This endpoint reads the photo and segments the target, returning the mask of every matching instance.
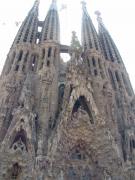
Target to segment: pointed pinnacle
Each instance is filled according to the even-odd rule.
[[[99,17],[101,16],[101,12],[97,10],[96,12],[95,10],[95,14]]]
[[[35,0],[33,7],[34,10],[37,9],[40,3],[40,0]]]
[[[82,8],[86,8],[86,1],[84,0],[81,1],[82,7]]]
[[[87,16],[89,16],[88,12],[87,11],[86,4],[87,4],[85,0],[82,0],[81,2],[82,6],[83,14]]]
[[[30,11],[29,12],[29,13],[33,13],[33,12],[37,11],[39,6],[40,0],[35,0],[33,5]]]
[[[56,3],[58,1],[56,0],[52,0],[52,3]]]
[[[35,6],[39,5],[40,1],[41,0],[35,0],[34,6]]]
[[[50,9],[54,9],[57,10],[57,0],[52,0],[52,3]]]
[[[97,14],[97,20],[99,23],[103,23],[102,22],[101,12],[97,10],[98,11],[95,11],[96,16]]]

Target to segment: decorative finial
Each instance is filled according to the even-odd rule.
[[[101,12],[97,10],[96,12],[95,10],[95,14],[98,16],[96,17],[99,17],[101,16]]]
[[[87,1],[83,0],[81,1],[82,5],[86,6],[86,2]]]
[[[35,0],[35,4],[39,4],[40,2],[40,0]]]
[[[97,21],[100,23],[102,23],[101,12],[99,11],[95,11],[95,13],[97,16]]]
[[[36,10],[38,7],[40,3],[40,0],[35,0],[33,7],[33,10]]]
[[[86,8],[86,1],[84,0],[81,1],[82,7],[82,8]]]
[[[87,4],[85,0],[83,0],[81,1],[83,13],[87,16],[89,16],[87,11],[86,4]]]
[[[56,3],[56,0],[52,0],[52,3]]]
[[[54,9],[57,10],[57,0],[52,0],[52,3],[50,9]]]

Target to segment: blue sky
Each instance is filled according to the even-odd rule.
[[[96,28],[97,28],[96,15],[95,17],[94,13],[97,9],[101,11],[103,20],[105,25],[109,31],[115,42],[118,48],[119,49],[128,72],[134,89],[135,89],[135,44],[134,46],[135,40],[135,1],[133,0],[86,0],[87,4],[88,11],[91,16]],[[32,5],[35,0],[13,0],[11,1],[7,0],[1,1],[0,12],[0,37],[1,41],[0,50],[0,55],[1,59],[0,62],[0,71],[1,71],[6,58],[8,52],[16,34],[19,27],[16,27],[15,22],[17,21],[22,22]],[[81,7],[80,0],[58,0],[58,6],[60,18],[61,28],[61,43],[66,44],[70,44],[71,38],[71,34],[72,30],[76,30],[79,39],[81,39],[80,35],[81,31]],[[40,7],[40,14],[39,12],[40,21],[44,19],[50,4],[52,0],[41,0]],[[66,9],[60,10],[64,3],[67,7]]]

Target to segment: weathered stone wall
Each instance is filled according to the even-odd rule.
[[[14,43],[9,52],[0,80],[0,180],[85,180],[131,180],[135,179],[134,167],[135,163],[135,99],[128,75],[115,46],[105,29],[101,29],[107,33],[103,36],[104,42],[99,42],[99,38],[89,17],[85,3],[83,3],[84,22],[83,43],[83,48],[80,44],[74,31],[71,46],[71,47],[60,45],[59,40],[59,27],[57,9],[55,0],[53,2],[49,12],[47,18],[44,22],[38,22],[37,18],[39,1],[36,1],[30,14],[26,19],[26,23],[20,29],[15,41],[19,38],[18,43]],[[71,59],[68,63],[64,63],[59,55],[62,52],[70,53]],[[29,23],[32,25],[29,32],[27,41],[29,40],[32,32],[34,36],[31,42],[22,40],[25,35],[25,30],[28,30]],[[37,25],[44,27],[42,32],[37,32]],[[36,21],[30,22],[30,17]],[[36,15],[32,14],[36,11]],[[39,40],[39,45],[36,41]],[[108,36],[104,39],[105,35]]]

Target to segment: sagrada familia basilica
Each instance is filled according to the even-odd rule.
[[[8,54],[0,79],[0,180],[135,180],[135,96],[125,67],[119,52],[115,44],[103,22],[99,12],[96,11],[99,29],[97,33],[86,7],[86,3],[82,2],[82,41],[80,45],[75,32],[73,32],[71,46],[64,45],[60,43],[60,31],[59,18],[56,0],[52,0],[50,7],[44,21],[39,21],[38,16],[39,0],[36,0],[32,8],[23,22],[16,36]],[[70,54],[70,61],[65,63],[60,56],[61,52]],[[41,32],[38,31],[40,26]]]

